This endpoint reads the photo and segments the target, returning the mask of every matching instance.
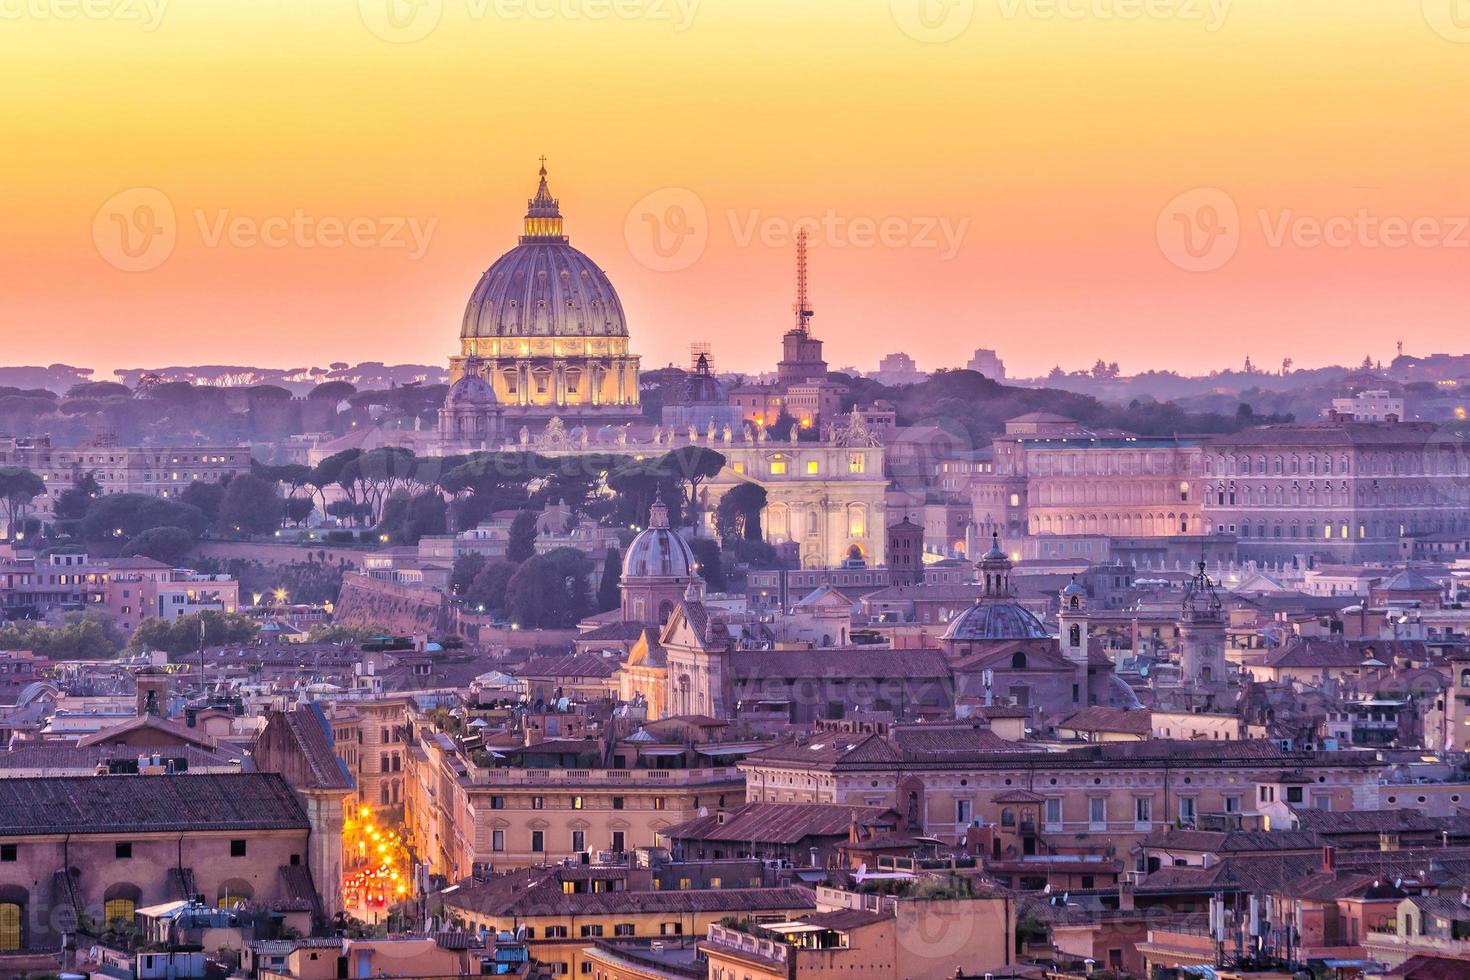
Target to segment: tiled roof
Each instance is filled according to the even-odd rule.
[[[81,747],[104,744],[118,737],[145,729],[164,735],[181,744],[191,744],[208,749],[215,748],[215,740],[203,732],[150,714],[141,715],[78,739],[76,744]]]
[[[8,770],[47,770],[56,774],[71,772],[76,774],[91,773],[99,766],[114,760],[134,760],[146,750],[123,747],[95,746],[82,747],[61,743],[31,743],[18,745],[8,751],[0,751],[0,772]],[[167,759],[184,759],[188,770],[212,768],[240,770],[244,756],[229,751],[204,749],[189,744],[176,747],[168,747],[157,753]],[[146,754],[153,755],[150,748]]]
[[[834,677],[891,678],[950,678],[950,670],[944,655],[936,650],[873,650],[862,648],[826,648],[802,650],[743,651],[729,658],[730,672],[735,680],[759,680],[767,678],[823,678]]]
[[[308,829],[308,821],[293,791],[281,776],[265,773],[209,774],[211,775],[27,777],[0,780],[0,835],[116,833],[121,831],[152,832],[178,832],[220,830]]]
[[[881,823],[890,811],[884,808],[826,804],[749,803],[730,811],[696,818],[661,832],[673,840],[684,839],[710,841],[749,842],[771,844],[795,844],[812,837],[846,837],[854,820],[861,826]]]
[[[619,665],[617,661],[588,653],[571,653],[558,656],[542,656],[532,657],[513,673],[519,677],[582,677],[605,678],[613,676],[617,672]]]
[[[1133,710],[1100,706],[1092,706],[1079,710],[1058,724],[1057,728],[1086,732],[1105,732],[1147,735],[1151,733],[1151,712],[1147,710]]]
[[[1267,852],[1290,850],[1315,850],[1323,847],[1323,841],[1314,833],[1307,831],[1239,831],[1218,832],[1165,828],[1150,833],[1140,841],[1141,846],[1154,849],[1209,852],[1217,854]]]
[[[576,642],[624,642],[638,640],[646,626],[641,623],[621,620],[617,622],[605,624],[580,633],[574,638]]]
[[[302,754],[315,780],[314,789],[352,789],[356,786],[344,762],[336,755],[331,726],[319,706],[314,704],[284,713],[284,720],[301,749]]]
[[[1417,660],[1427,659],[1427,651],[1422,643],[1413,641],[1357,640],[1333,640],[1297,637],[1267,655],[1263,661],[1266,666],[1274,668],[1291,667],[1330,667],[1349,668],[1361,666],[1367,659],[1374,658],[1387,664],[1400,655]]]
[[[1363,833],[1435,832],[1445,827],[1446,822],[1416,810],[1402,809],[1330,811],[1313,808],[1302,808],[1294,812],[1301,827],[1323,835]]]
[[[808,909],[816,907],[813,893],[801,887],[582,892],[565,895],[557,868],[531,868],[480,882],[463,880],[451,891],[440,894],[444,906],[487,917],[590,916],[647,913],[702,913],[719,912],[742,913]]]

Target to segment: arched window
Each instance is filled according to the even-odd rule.
[[[1025,653],[1019,651],[1013,654],[1011,662],[1012,669],[1023,670],[1027,668],[1027,662]]]
[[[128,882],[111,885],[104,893],[103,923],[110,924],[119,922],[129,926],[133,924],[134,913],[141,898],[141,890]]]
[[[1081,627],[1077,624],[1070,625],[1069,638],[1070,645],[1075,648],[1081,646]]]

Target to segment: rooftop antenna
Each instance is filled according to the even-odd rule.
[[[804,334],[809,333],[808,321],[813,314],[808,293],[808,259],[807,230],[804,226],[798,230],[796,243],[797,253],[796,301],[794,307],[796,318],[795,330]]]

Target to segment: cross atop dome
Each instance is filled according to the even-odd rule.
[[[563,220],[559,207],[559,201],[551,195],[547,180],[546,159],[544,155],[540,157],[539,182],[535,196],[528,201],[528,210],[524,220],[524,232],[520,239],[521,244],[536,243],[565,243],[567,239],[563,230]]]

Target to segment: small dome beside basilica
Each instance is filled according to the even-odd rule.
[[[498,400],[491,385],[476,371],[467,373],[451,386],[446,396],[445,407],[449,409],[466,406],[496,405]]]

